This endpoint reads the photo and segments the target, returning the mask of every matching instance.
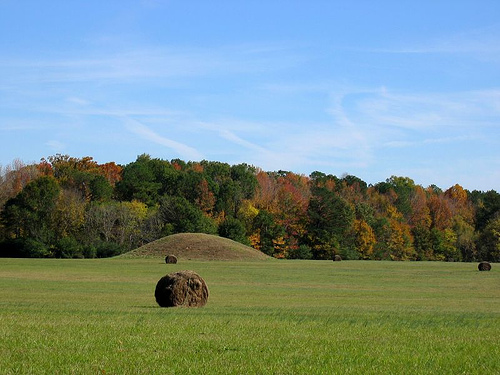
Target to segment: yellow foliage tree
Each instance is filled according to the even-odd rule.
[[[373,254],[374,245],[376,244],[376,239],[375,234],[372,228],[363,220],[355,220],[353,224],[353,228],[355,232],[355,241],[356,247],[358,251],[363,259],[370,259]]]

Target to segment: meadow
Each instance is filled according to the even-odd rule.
[[[168,265],[158,258],[114,258],[82,260],[35,259],[0,259],[0,374],[500,374],[500,264],[494,264],[491,272],[479,272],[475,263],[360,261],[185,261]],[[199,273],[208,284],[210,295],[206,306],[198,309],[157,307],[154,297],[154,289],[159,278],[168,273],[188,268]]]

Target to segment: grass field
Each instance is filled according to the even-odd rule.
[[[160,259],[132,258],[96,260],[0,259],[0,374],[500,374],[500,264],[494,264],[491,272],[478,272],[476,263],[328,261],[256,261],[250,262],[188,261],[167,265]],[[159,308],[154,299],[154,289],[159,278],[167,273],[184,269],[195,270],[206,280],[210,290],[209,304],[199,309],[177,308],[169,309]]]

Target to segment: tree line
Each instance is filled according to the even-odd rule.
[[[235,165],[214,161],[186,162],[179,159],[163,160],[144,154],[129,164],[119,165],[114,162],[99,164],[90,157],[77,158],[58,154],[28,165],[17,160],[0,170],[0,257],[19,257],[93,258],[114,256],[170,234],[185,232],[200,232],[220,235],[253,247],[276,258],[299,259],[330,259],[337,254],[347,259],[468,261],[500,261],[500,194],[495,191],[467,191],[457,184],[444,191],[434,185],[424,188],[407,177],[394,176],[372,186],[353,175],[336,176],[316,171],[307,176],[287,171],[267,172],[245,163]]]

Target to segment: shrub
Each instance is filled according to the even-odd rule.
[[[54,248],[54,256],[57,258],[84,258],[83,245],[79,244],[77,240],[72,237],[64,237],[58,240]]]
[[[343,247],[345,248],[341,248],[338,255],[341,256],[342,259],[351,260],[356,260],[360,259],[360,255],[358,251],[356,249],[349,247]]]
[[[287,253],[287,259],[312,259],[313,255],[310,247],[306,245],[301,245],[298,247],[289,249]]]
[[[96,257],[100,258],[111,257],[118,255],[124,252],[125,250],[123,247],[116,243],[112,242],[102,242],[96,245]]]
[[[48,247],[43,243],[30,238],[19,238],[17,239],[11,239],[3,241],[0,245],[0,257],[39,258],[51,257],[52,254]]]

